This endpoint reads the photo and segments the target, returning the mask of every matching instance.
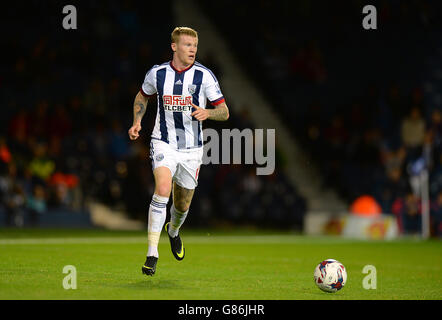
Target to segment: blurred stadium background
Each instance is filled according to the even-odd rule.
[[[361,26],[363,1],[328,2],[303,0],[295,1],[144,1],[8,1],[0,19],[2,60],[0,78],[0,227],[63,227],[129,229],[145,230],[148,206],[153,190],[153,180],[148,153],[148,142],[157,107],[151,101],[144,119],[142,137],[133,143],[128,140],[127,131],[131,124],[133,100],[150,66],[171,60],[170,33],[178,24],[194,27],[200,34],[198,61],[212,69],[218,77],[232,116],[227,123],[206,122],[205,128],[276,128],[277,144],[276,171],[270,176],[256,176],[254,165],[205,165],[203,169],[185,228],[250,227],[285,229],[308,234],[340,234],[358,237],[385,238],[406,234],[423,234],[422,213],[429,215],[429,236],[442,236],[442,13],[438,1],[376,1],[378,30],[366,31]],[[67,3],[77,7],[78,30],[64,30],[62,9]]]

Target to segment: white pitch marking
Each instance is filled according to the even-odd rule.
[[[237,235],[233,236],[225,235],[219,235],[215,236],[211,235],[202,235],[200,236],[183,236],[183,241],[186,243],[228,243],[251,244],[260,244],[295,243],[327,243],[348,242],[348,240],[337,239],[326,237],[308,237],[307,240],[304,236],[294,235],[265,235],[259,236]],[[122,237],[81,237],[59,238],[31,238],[9,239],[0,239],[0,245],[29,245],[52,244],[112,244],[125,243],[132,244],[147,243],[147,234],[146,236]],[[161,238],[160,243],[165,243],[169,241],[164,234]]]

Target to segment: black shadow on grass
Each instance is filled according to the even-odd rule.
[[[165,279],[152,279],[148,278],[143,280],[135,282],[125,283],[127,284],[121,283],[117,286],[119,287],[133,289],[184,289],[184,287],[180,286],[180,284],[178,280]]]

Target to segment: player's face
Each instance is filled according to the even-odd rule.
[[[175,51],[177,56],[181,63],[187,66],[193,64],[196,58],[198,39],[194,37],[187,35],[180,35],[180,36],[179,40],[177,44],[175,44]]]

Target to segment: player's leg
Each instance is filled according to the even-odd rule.
[[[191,203],[195,190],[196,189],[189,189],[185,188],[174,182],[173,185],[173,203],[170,209],[171,218],[168,229],[168,233],[170,237],[174,238],[178,236],[179,230],[183,224],[188,214]]]
[[[160,238],[160,234],[167,214],[167,205],[170,195],[172,187],[172,179],[177,169],[177,164],[174,152],[167,143],[159,140],[152,140],[150,144],[150,157],[152,160],[152,166],[155,184],[155,188],[149,208],[148,219],[148,249],[146,261],[142,269],[143,273],[151,275],[155,274],[156,264],[159,256],[158,251],[158,243]]]
[[[180,228],[184,222],[187,216],[189,209],[194,193],[195,189],[189,189],[182,187],[175,182],[173,182],[173,203],[170,210],[171,215],[171,219],[169,228],[168,233],[173,237],[177,236]]]
[[[176,172],[173,179],[173,203],[170,210],[171,217],[171,221],[165,226],[168,233],[172,252],[177,260],[183,260],[185,252],[184,247],[179,234],[179,231],[185,220],[188,214],[192,199],[196,188],[198,184],[198,178],[203,154],[202,149],[191,152],[181,152],[176,156],[179,159]]]
[[[155,190],[149,207],[148,226],[148,241],[149,247],[148,252],[148,256],[152,255],[158,257],[158,242],[161,230],[164,224],[167,213],[167,205],[170,196],[172,184],[172,176],[168,167],[158,167],[153,171],[155,182]]]
[[[159,256],[158,249],[158,244],[160,237],[161,231],[165,221],[167,213],[167,204],[169,199],[172,186],[172,177],[171,170],[167,167],[156,167],[153,172],[155,181],[155,190],[149,207],[148,220],[148,250],[145,264],[143,265],[142,270],[146,275],[153,275],[156,270],[156,264]]]
[[[165,228],[168,233],[172,252],[174,256],[177,260],[181,260],[184,258],[185,252],[184,246],[179,235],[179,229],[183,224],[187,216],[189,209],[194,193],[195,189],[188,189],[181,186],[175,181],[173,183],[173,203],[170,210],[171,218],[170,222],[166,224]]]

